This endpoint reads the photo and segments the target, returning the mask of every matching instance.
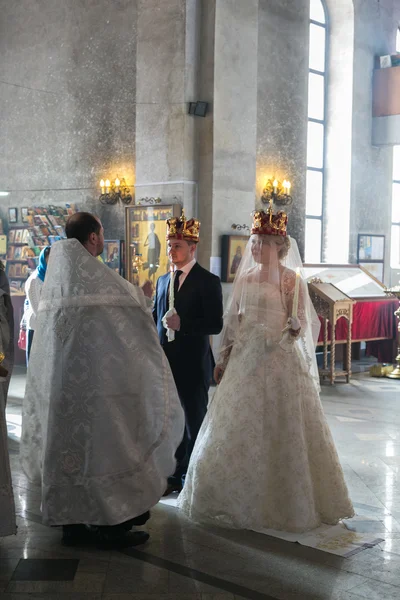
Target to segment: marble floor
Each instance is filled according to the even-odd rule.
[[[21,370],[13,377],[8,406],[9,439],[18,517],[18,535],[0,540],[0,599],[6,600],[50,599],[71,600],[191,600],[229,600],[242,598],[262,600],[360,600],[400,600],[400,381],[370,378],[366,373],[357,373],[350,383],[323,387],[321,399],[337,445],[356,512],[365,519],[363,528],[386,540],[347,559],[293,543],[251,532],[236,532],[199,528],[186,521],[174,507],[163,504],[156,506],[146,527],[151,537],[145,546],[119,552],[103,551],[90,548],[66,548],[60,545],[61,531],[41,525],[39,489],[28,482],[19,467],[18,452],[21,417],[21,401],[26,377]]]

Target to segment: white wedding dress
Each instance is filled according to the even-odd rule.
[[[249,302],[245,313],[241,316],[238,331],[222,381],[217,389],[198,437],[191,459],[184,488],[178,500],[178,506],[191,519],[200,523],[209,523],[227,527],[258,530],[268,528],[292,532],[301,532],[317,528],[321,523],[335,524],[342,518],[354,516],[353,510],[334,443],[321,406],[318,386],[311,376],[304,357],[295,343],[285,349],[279,345],[289,312],[283,286],[261,283],[251,295],[254,306]],[[260,310],[265,312],[260,320]]]

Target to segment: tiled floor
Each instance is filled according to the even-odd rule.
[[[322,398],[325,411],[335,439],[357,514],[366,517],[365,527],[373,527],[374,533],[385,541],[350,558],[343,558],[292,543],[250,532],[237,532],[198,528],[183,519],[175,508],[161,504],[154,508],[151,519],[146,527],[152,537],[144,547],[120,552],[105,552],[91,548],[71,549],[60,546],[60,529],[41,526],[39,490],[27,481],[20,469],[18,459],[18,441],[20,433],[20,409],[25,380],[23,372],[14,376],[9,400],[8,413],[11,457],[19,527],[18,535],[0,540],[0,599],[5,600],[49,599],[72,600],[195,600],[231,600],[235,598],[295,600],[400,600],[400,381],[373,379],[362,373],[356,374],[351,383],[323,387]]]

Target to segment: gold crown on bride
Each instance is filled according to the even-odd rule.
[[[199,235],[200,227],[201,223],[197,220],[193,218],[186,220],[183,208],[182,213],[180,217],[174,217],[167,220],[167,240],[172,239],[170,238],[181,240],[189,241],[197,243],[199,240]]]
[[[274,214],[271,205],[266,211],[262,210],[258,210],[253,213],[253,222],[251,232],[251,234],[268,235],[273,235],[285,237],[287,236],[287,226],[288,218],[286,213],[282,211],[275,213]]]

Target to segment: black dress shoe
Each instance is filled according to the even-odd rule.
[[[129,531],[135,526],[141,526],[145,524],[150,518],[150,511],[146,511],[146,512],[119,525],[114,527],[119,527],[124,531]]]
[[[148,533],[143,531],[126,532],[122,535],[109,535],[109,533],[98,531],[97,536],[97,541],[96,546],[100,549],[108,550],[134,547],[145,543],[150,537]]]
[[[132,526],[141,526],[145,524],[150,518],[151,514],[150,515],[150,511],[146,511],[146,512],[130,520],[130,523],[132,523]]]
[[[169,496],[171,494],[176,492],[179,493],[183,490],[182,485],[181,485],[177,483],[169,483],[163,495],[163,497]]]
[[[94,542],[94,538],[93,533],[86,525],[80,524],[76,524],[72,525],[64,525],[62,529],[63,529],[63,534],[61,542],[64,546],[73,546],[86,545]]]

